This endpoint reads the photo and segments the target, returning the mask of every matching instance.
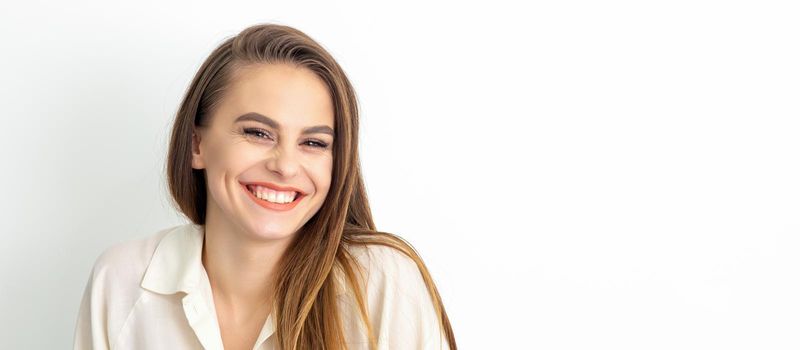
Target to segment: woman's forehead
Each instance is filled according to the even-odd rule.
[[[333,127],[334,110],[332,100],[326,85],[317,75],[307,68],[297,68],[283,64],[264,64],[257,66],[249,66],[236,73],[237,77],[231,83],[222,104],[221,109],[226,110],[229,117],[234,118],[252,112],[267,116],[280,124],[289,127],[304,127],[310,124],[322,124]]]

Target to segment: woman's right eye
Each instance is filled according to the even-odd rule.
[[[252,128],[247,128],[243,130],[246,135],[254,136],[258,138],[266,138],[263,136],[268,136],[267,139],[272,139],[271,135],[267,132],[265,130]]]

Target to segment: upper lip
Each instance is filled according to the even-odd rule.
[[[267,182],[240,182],[244,185],[249,186],[249,185],[256,186],[260,186],[272,189],[278,191],[292,191],[297,192],[301,195],[305,194],[304,192],[296,188],[288,186],[282,186]]]

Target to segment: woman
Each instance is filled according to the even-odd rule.
[[[169,228],[139,240],[116,244],[98,257],[84,295],[75,334],[75,349],[388,349],[456,349],[453,332],[433,280],[416,251],[398,236],[375,230],[359,166],[358,149],[358,113],[355,93],[343,70],[319,44],[301,32],[285,25],[254,25],[222,43],[205,61],[188,89],[175,119],[167,161],[168,187],[177,207],[192,223]]]

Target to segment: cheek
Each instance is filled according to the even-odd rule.
[[[314,180],[318,187],[318,190],[326,192],[329,189],[332,178],[333,163],[331,159],[327,159],[322,161],[315,165],[313,174]]]
[[[206,167],[207,173],[209,177],[209,181],[224,187],[226,182],[233,176],[241,171],[254,161],[248,152],[244,152],[236,147],[224,146],[211,148],[207,154],[206,158],[207,162]]]
[[[221,145],[216,148],[212,158],[218,168],[230,170],[240,169],[247,166],[247,164],[251,164],[260,160],[258,153],[240,145]]]

